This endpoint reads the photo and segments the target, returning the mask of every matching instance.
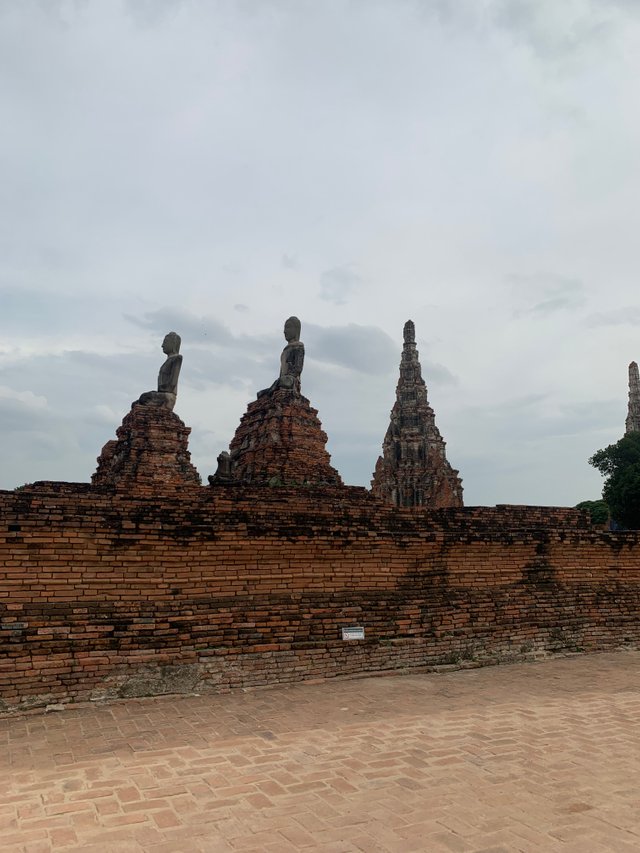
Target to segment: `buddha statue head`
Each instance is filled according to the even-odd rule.
[[[172,331],[167,333],[162,344],[162,350],[167,356],[176,355],[179,353],[181,342],[181,337],[175,332]]]
[[[285,321],[284,330],[284,335],[288,343],[299,342],[301,330],[301,322],[297,317],[291,316]]]

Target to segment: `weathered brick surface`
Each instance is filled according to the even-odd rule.
[[[640,642],[640,541],[636,533],[604,533],[590,528],[585,514],[575,510],[517,507],[450,509],[422,513],[396,509],[359,488],[273,488],[233,485],[149,497],[82,485],[42,483],[14,492],[0,492],[0,697],[8,707],[90,697],[212,690],[365,672],[469,662],[491,662],[567,650],[608,648]],[[364,625],[365,641],[342,642],[341,627]]]
[[[637,362],[631,362],[628,369],[629,379],[628,412],[625,424],[625,434],[640,431],[640,374]]]
[[[311,853],[426,853],[638,853],[640,842],[638,795],[640,688],[640,651],[629,650],[466,671],[404,674],[402,678],[362,678],[221,695],[150,698],[110,703],[86,703],[59,714],[16,715],[0,718],[4,774],[0,778],[2,853],[34,853],[67,850],[76,853]]]
[[[340,485],[342,481],[337,471],[330,465],[330,456],[326,449],[327,435],[322,429],[317,410],[311,407],[309,400],[294,390],[276,389],[249,404],[230,446],[230,451],[234,461],[234,477],[241,483],[263,483],[276,482],[282,484]]]
[[[373,493],[384,500],[401,507],[428,508],[463,507],[463,492],[461,479],[446,459],[446,445],[436,425],[434,412],[428,401],[426,385],[421,373],[421,367],[415,342],[415,329],[412,321],[407,321],[404,328],[404,342],[395,402],[390,414],[390,423],[383,441],[383,453],[378,459],[371,484]]]
[[[98,467],[92,478],[93,485],[142,494],[155,494],[158,490],[180,492],[186,488],[200,485],[200,476],[190,461],[188,438],[191,431],[175,413],[161,407],[134,403],[116,433],[117,439],[106,443],[98,460]]]

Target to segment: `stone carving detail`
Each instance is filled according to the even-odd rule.
[[[397,506],[435,508],[462,506],[462,481],[446,459],[445,444],[435,423],[434,412],[428,402],[426,386],[421,374],[421,367],[415,341],[415,325],[410,319],[404,325],[404,343],[396,392],[396,401],[391,412],[390,421],[383,443],[383,454],[377,462],[372,483],[373,494]]]
[[[640,432],[640,376],[637,362],[634,361],[629,364],[629,388],[628,411],[626,422],[626,434],[633,432]]]
[[[286,321],[284,327],[284,335],[287,343],[281,355],[279,376],[269,388],[258,392],[258,398],[271,393],[279,388],[292,390],[299,395],[301,384],[300,379],[305,356],[304,344],[300,341],[301,323],[297,317],[291,316]]]
[[[222,451],[217,458],[217,462],[218,466],[216,472],[208,477],[210,485],[230,483],[234,481],[234,461],[228,451]]]
[[[182,364],[182,357],[179,353],[181,338],[176,332],[169,332],[165,337],[162,344],[162,350],[168,356],[159,370],[157,391],[151,391],[143,393],[137,402],[142,405],[150,405],[159,406],[172,411],[175,405],[176,400],[178,380]]]

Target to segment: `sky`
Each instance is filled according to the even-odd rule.
[[[625,432],[628,362],[640,359],[638,200],[640,196],[640,4],[634,0],[53,0],[0,0],[0,489],[40,480],[89,481],[97,456],[141,392],[155,388],[164,333],[179,332],[184,358],[175,412],[191,427],[191,458],[206,482],[250,401],[278,375],[284,319],[300,316],[306,355],[301,389],[319,411],[333,463],[348,484],[369,485],[394,401],[404,322],[412,318],[429,398],[452,465],[461,472],[467,505],[506,503],[566,505],[600,497],[602,480],[586,460]]]

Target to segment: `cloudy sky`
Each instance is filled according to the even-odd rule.
[[[414,319],[425,380],[450,460],[463,476],[466,504],[529,503],[569,505],[601,495],[601,476],[587,465],[589,455],[623,435],[629,361],[640,358],[638,199],[640,195],[640,4],[633,0],[113,0],[0,0],[0,488],[41,479],[89,480],[97,455],[141,392],[155,387],[163,334],[173,328],[182,335],[184,360],[176,411],[191,428],[191,457],[205,479],[228,444],[249,400],[277,376],[284,318],[298,314],[307,351],[302,390],[319,410],[334,463],[347,483],[368,485],[393,403],[405,319]]]

